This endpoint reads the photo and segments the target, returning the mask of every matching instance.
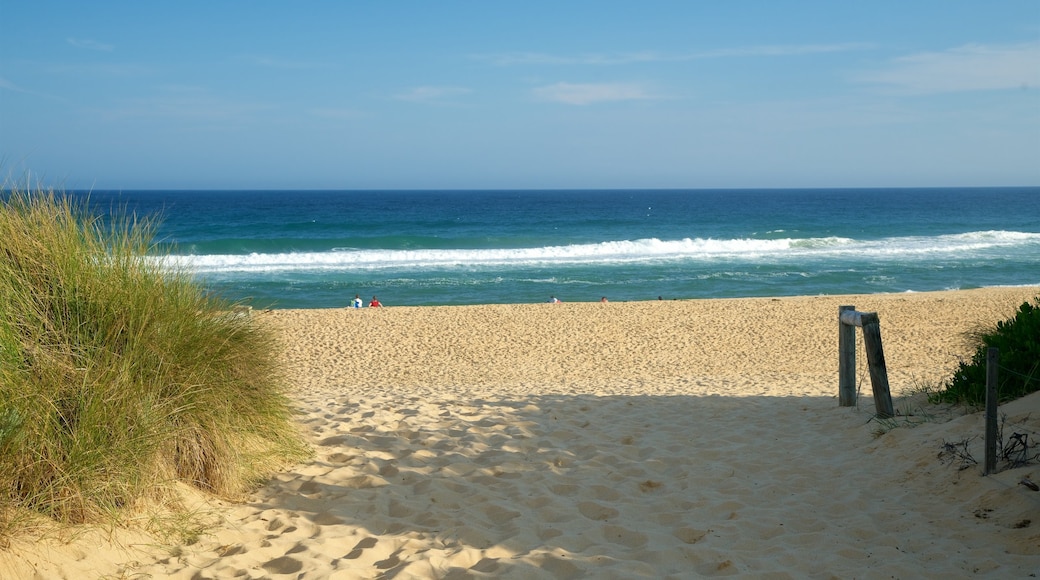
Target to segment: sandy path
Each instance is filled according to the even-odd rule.
[[[943,442],[982,437],[982,417],[930,410],[926,421],[919,398],[897,398],[897,409],[917,412],[894,431],[872,419],[872,398],[860,344],[861,407],[837,407],[837,311],[843,303],[879,313],[892,389],[897,395],[939,383],[967,353],[964,332],[1009,316],[1040,289],[1017,288],[900,295],[625,303],[277,311],[256,314],[284,336],[301,428],[316,450],[314,459],[277,475],[244,505],[215,504],[221,523],[194,545],[147,549],[130,536],[73,559],[60,550],[30,561],[47,577],[81,578],[81,571],[176,578],[685,578],[724,575],[779,578],[1025,577],[1040,570],[1040,495],[1017,483],[1026,476],[1040,482],[1037,465],[982,478],[978,466],[962,470],[938,457]],[[1035,395],[1003,407],[1011,428],[1040,434],[1040,397]],[[968,446],[981,461],[981,440]]]

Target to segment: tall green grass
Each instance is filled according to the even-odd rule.
[[[306,450],[291,422],[291,412],[273,336],[246,317],[229,314],[232,306],[194,283],[189,273],[148,255],[156,230],[152,217],[140,220],[125,214],[103,219],[90,214],[86,207],[52,191],[15,189],[0,199],[0,535],[5,517],[28,509],[64,523],[111,521],[112,514],[164,493],[177,480],[222,497],[238,496],[276,468],[305,456]]]

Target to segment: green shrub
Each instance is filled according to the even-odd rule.
[[[233,305],[205,292],[184,272],[150,253],[155,222],[119,215],[104,220],[89,214],[86,208],[52,192],[15,190],[0,200],[0,519],[14,508],[29,509],[68,523],[104,520],[123,507],[160,494],[178,480],[227,498],[237,495],[286,462],[302,458],[306,452],[292,424],[273,336],[245,317],[229,314]]]
[[[970,361],[962,361],[953,376],[947,381],[942,389],[932,394],[931,402],[943,402],[976,406],[984,406],[986,397],[987,351],[991,346],[999,349],[998,394],[1000,401],[1014,400],[1040,389],[1040,296],[1034,300],[1035,304],[1023,303],[1012,318],[998,322],[994,330],[981,332],[977,337],[979,345]]]

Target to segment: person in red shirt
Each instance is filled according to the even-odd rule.
[[[369,307],[381,307],[382,305],[378,300],[376,296],[373,296],[373,297],[369,305]]]

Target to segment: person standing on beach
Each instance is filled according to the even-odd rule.
[[[373,297],[370,303],[369,302],[369,307],[380,307],[382,306],[380,302],[378,300],[376,296],[373,296]]]

